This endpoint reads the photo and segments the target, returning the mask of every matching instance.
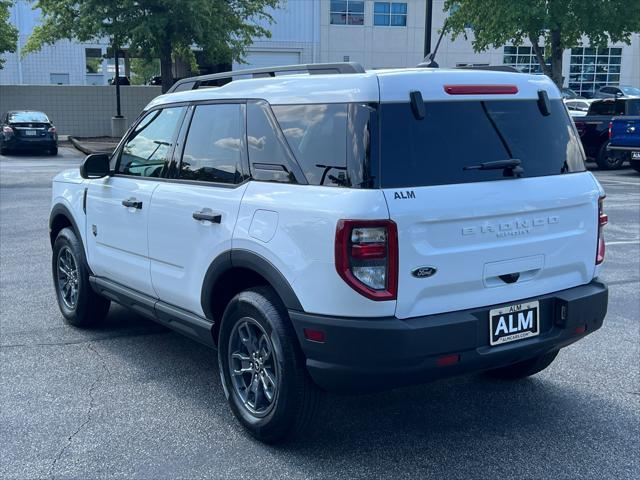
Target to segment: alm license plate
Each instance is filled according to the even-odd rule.
[[[490,345],[494,346],[539,335],[539,301],[534,301],[490,310]]]
[[[632,151],[631,156],[631,158],[635,160],[635,159],[640,160],[640,151]]]
[[[25,135],[28,136],[36,136],[37,133],[36,130],[25,130]]]

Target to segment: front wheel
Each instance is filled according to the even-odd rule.
[[[235,296],[228,305],[223,316],[218,343],[218,361],[220,374],[225,393],[233,413],[241,423],[255,438],[267,443],[274,443],[302,433],[313,419],[318,405],[319,391],[309,378],[297,340],[286,311],[279,298],[273,290],[267,287],[257,287],[242,292]]]
[[[506,380],[516,380],[528,377],[538,373],[547,368],[555,359],[558,354],[558,349],[545,354],[523,361],[508,366],[495,369],[484,372],[489,376],[497,379]]]
[[[85,262],[83,248],[74,231],[70,228],[65,228],[60,231],[53,245],[52,266],[53,277],[59,308],[66,321],[75,326],[85,328],[92,327],[100,323],[107,315],[110,305],[110,301],[96,294],[92,289],[89,283],[89,271]]]

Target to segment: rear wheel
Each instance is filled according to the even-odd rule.
[[[83,248],[74,231],[70,228],[65,228],[60,231],[53,245],[52,268],[53,278],[60,310],[67,322],[75,326],[84,328],[96,326],[104,319],[108,312],[110,305],[110,301],[96,294],[92,289],[89,283],[89,271],[85,262]]]
[[[51,155],[56,156],[58,155],[58,148],[57,146],[53,148],[50,151]]]
[[[640,161],[634,161],[630,163],[631,167],[638,172],[640,172]]]
[[[608,141],[601,146],[597,157],[596,162],[601,169],[606,170],[613,170],[622,168],[623,165],[626,158],[625,152],[606,150],[610,142]]]
[[[303,432],[313,419],[318,405],[319,391],[309,378],[297,340],[286,311],[279,298],[270,287],[257,287],[242,292],[235,296],[226,308],[221,325],[218,343],[218,362],[225,393],[233,413],[245,428],[256,438],[264,442],[273,443],[284,440]]]
[[[3,155],[8,155],[9,151],[9,149],[3,146],[1,147],[0,148],[0,154]]]
[[[557,350],[505,367],[495,369],[485,372],[485,374],[493,378],[505,380],[516,380],[528,377],[538,373],[547,368],[555,359],[559,351]]]

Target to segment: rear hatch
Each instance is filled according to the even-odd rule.
[[[557,93],[541,108],[535,89],[530,97],[503,95],[456,97],[454,101],[426,101],[422,120],[409,102],[383,102],[380,107],[380,181],[389,207],[390,217],[398,226],[399,252],[399,278],[396,316],[404,318],[499,304],[537,296],[587,283],[592,279],[595,266],[599,186],[584,167],[584,155],[574,128]],[[495,169],[477,169],[485,162],[509,161],[520,160]]]

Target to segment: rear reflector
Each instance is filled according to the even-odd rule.
[[[315,342],[324,343],[325,341],[325,335],[324,331],[307,328],[304,329],[304,334],[306,339]]]
[[[575,334],[582,334],[586,332],[586,325],[581,325],[583,326],[576,327],[575,332]]]
[[[447,94],[454,95],[466,95],[501,94],[518,94],[518,87],[515,85],[445,85],[444,89]]]
[[[443,356],[438,358],[436,362],[438,366],[447,366],[455,364],[459,362],[460,360],[460,355],[458,354],[451,354],[453,355],[449,355]]]

